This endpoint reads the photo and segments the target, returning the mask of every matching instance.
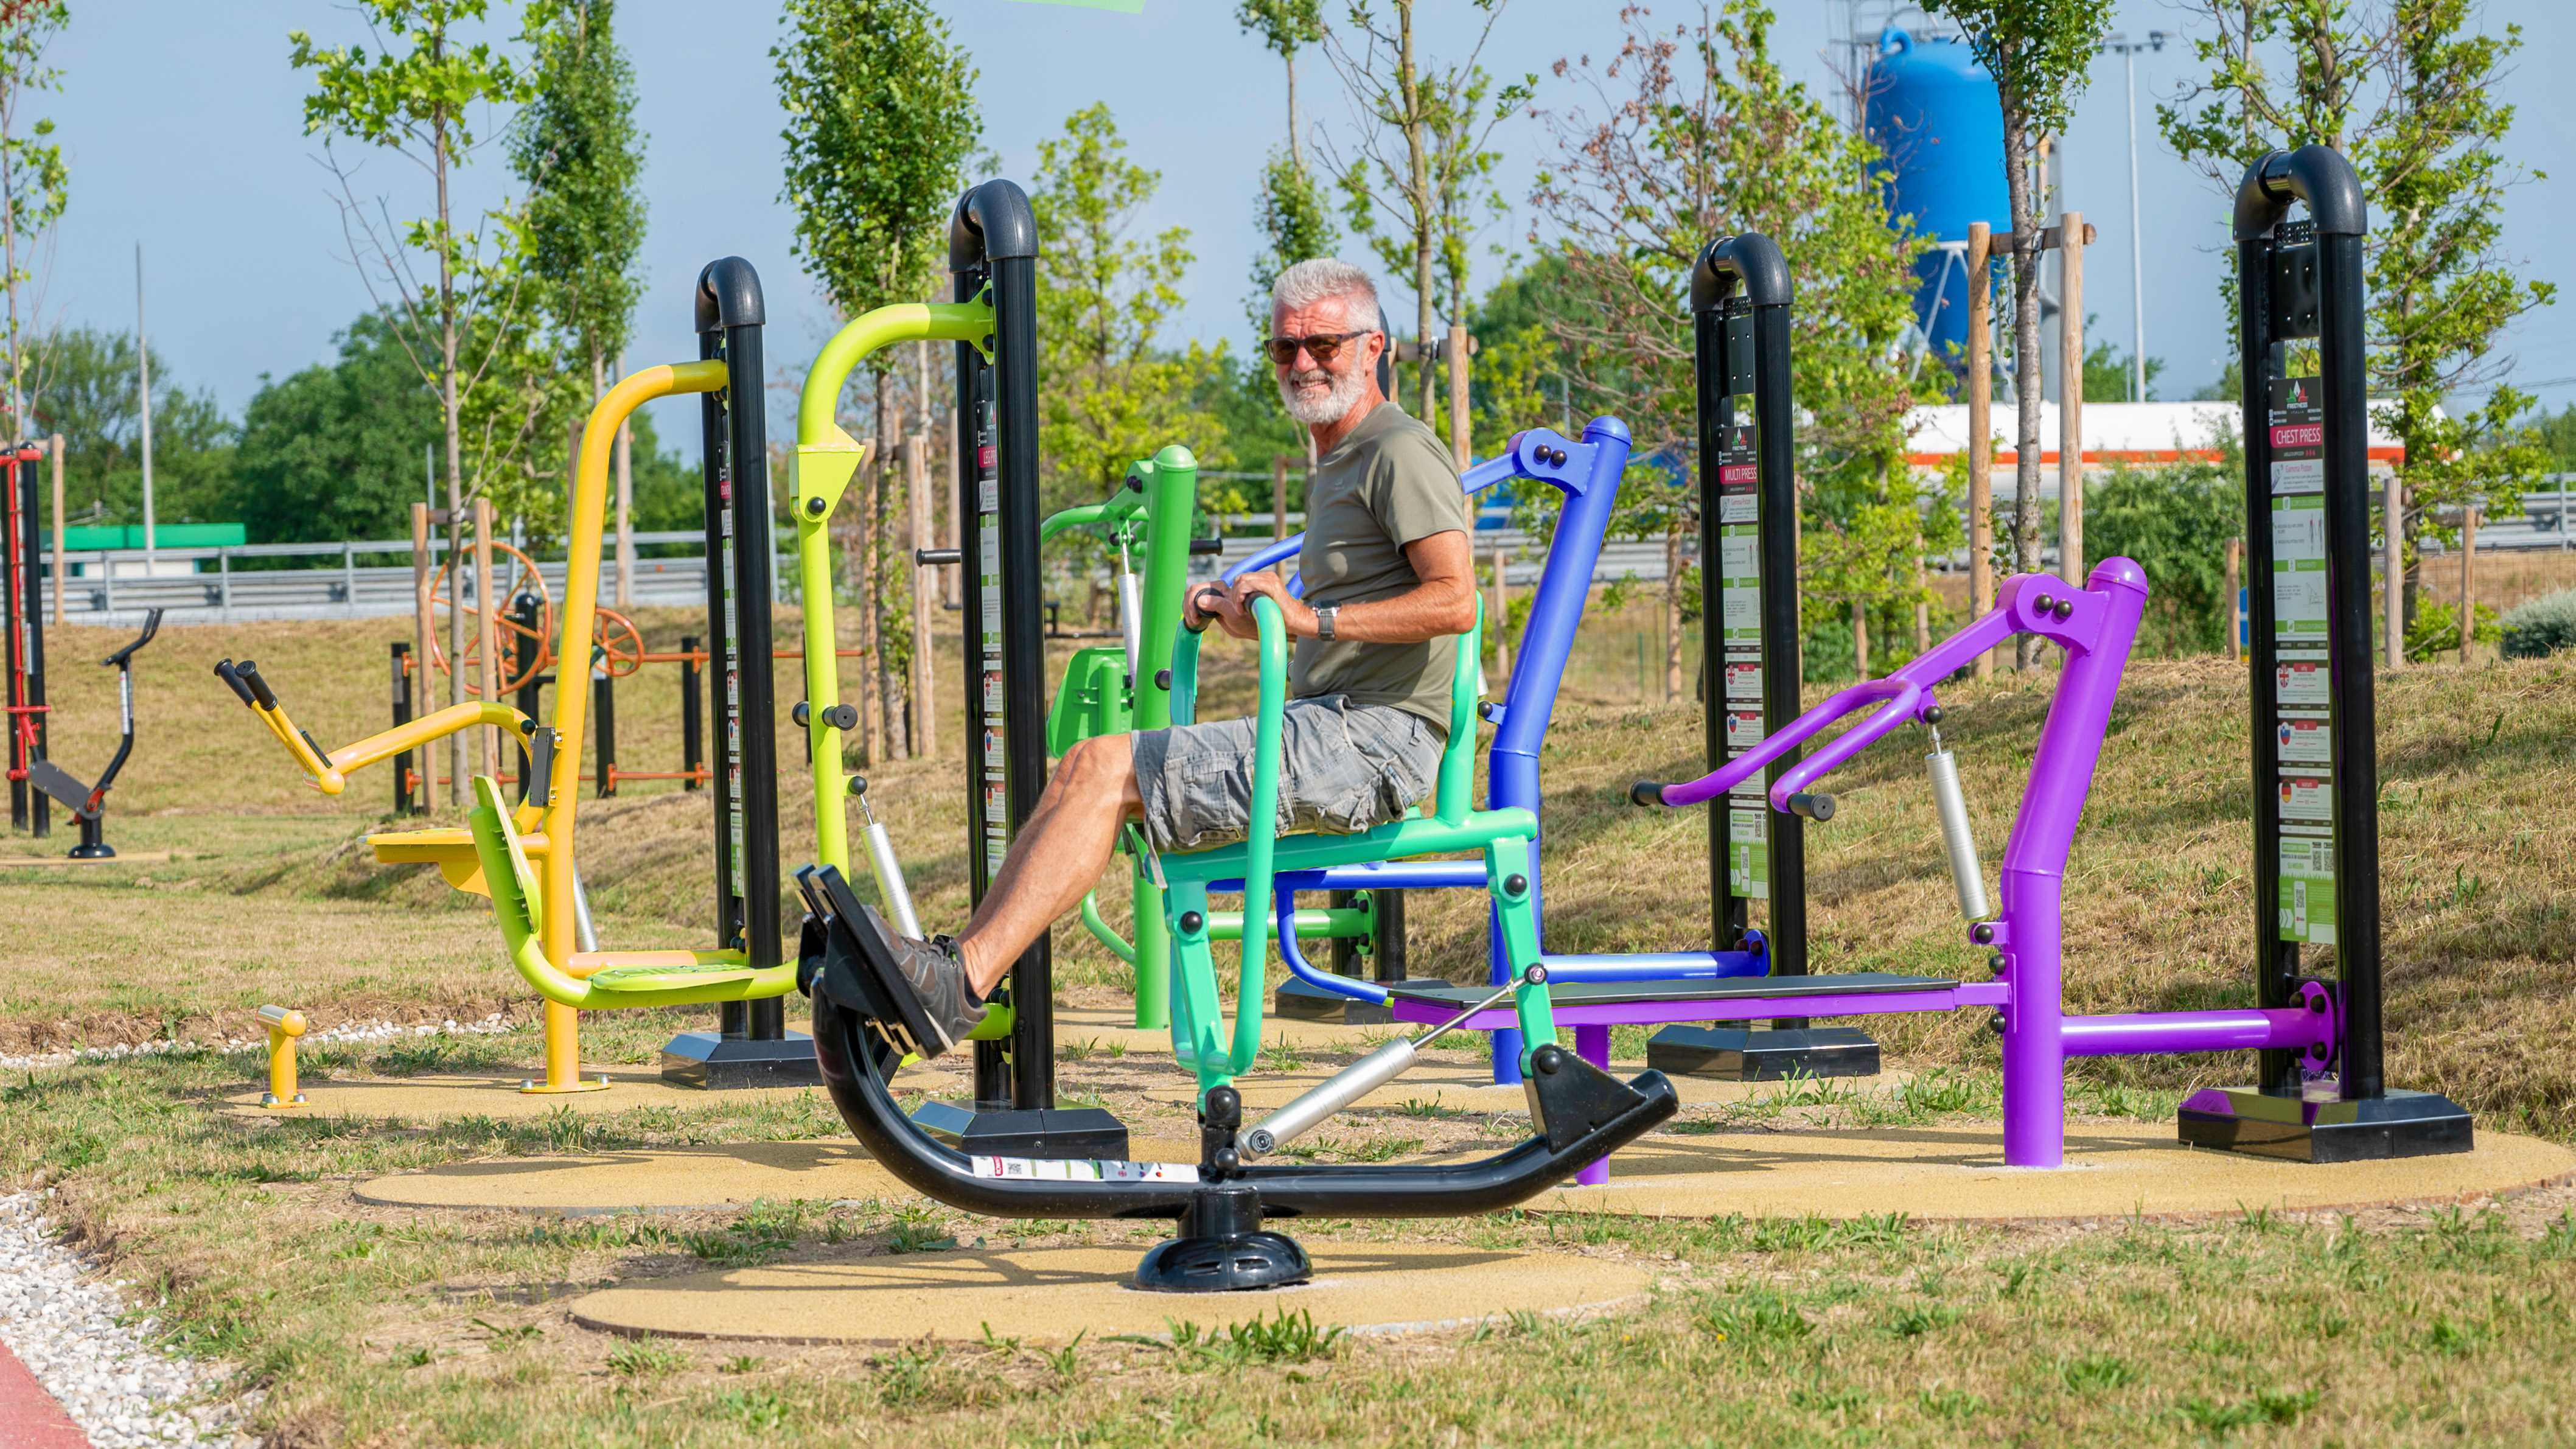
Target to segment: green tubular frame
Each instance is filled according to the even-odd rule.
[[[1226,1031],[1209,945],[1215,937],[1207,906],[1208,882],[1241,877],[1247,901],[1269,901],[1275,873],[1474,850],[1483,853],[1509,965],[1517,975],[1538,960],[1530,843],[1537,833],[1537,817],[1528,809],[1470,810],[1476,738],[1473,719],[1482,618],[1458,639],[1448,742],[1439,765],[1436,810],[1352,835],[1276,837],[1277,775],[1287,663],[1284,623],[1274,602],[1258,598],[1253,607],[1260,638],[1260,704],[1248,838],[1211,851],[1160,857],[1165,879],[1164,922],[1176,959],[1172,1028],[1176,1060],[1196,1074],[1201,1095],[1250,1069],[1261,1047],[1270,912],[1245,913],[1234,1029]],[[1543,979],[1520,984],[1514,995],[1527,1053],[1556,1041],[1549,992]],[[1200,636],[1185,632],[1173,654],[1171,708],[1175,724],[1194,721]]]

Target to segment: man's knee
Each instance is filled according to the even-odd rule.
[[[1070,797],[1091,801],[1112,802],[1136,798],[1133,752],[1127,734],[1113,734],[1088,738],[1069,747],[1055,777]]]

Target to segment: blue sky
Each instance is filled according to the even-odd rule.
[[[176,380],[237,413],[267,374],[281,376],[332,354],[332,335],[368,304],[346,252],[333,185],[299,119],[307,78],[288,67],[287,31],[302,28],[329,44],[364,36],[355,11],[323,0],[75,0],[73,26],[54,51],[65,89],[31,108],[57,120],[74,188],[42,285],[45,321],[128,330],[134,323],[133,247],[145,246],[150,334]],[[1146,0],[1142,16],[1001,0],[936,0],[976,63],[986,136],[1008,175],[1025,180],[1038,142],[1082,106],[1108,100],[1138,162],[1161,172],[1163,186],[1144,227],[1189,227],[1196,256],[1176,337],[1215,341],[1238,333],[1254,234],[1249,193],[1254,169],[1285,129],[1279,64],[1234,26],[1225,0]],[[768,284],[773,360],[810,355],[833,320],[789,254],[790,217],[779,201],[780,113],[767,52],[780,32],[776,5],[745,0],[628,0],[619,22],[638,71],[650,220],[635,360],[694,357],[686,290],[704,261],[733,252],[753,260]],[[2215,378],[2228,347],[2214,289],[2224,257],[2226,206],[2156,139],[2149,104],[2190,72],[2185,49],[2139,57],[2145,274],[2150,354],[2167,358],[2166,397]],[[2087,275],[2096,336],[2126,348],[2130,333],[2127,135],[2119,62],[2105,57],[2067,140],[2067,205],[2084,211],[2102,232]],[[2549,57],[2576,44],[2576,6],[2502,0],[2487,7],[2489,24],[2521,23],[2528,44],[2503,94],[2518,106],[2519,154],[2545,171],[2576,126],[2576,94],[2545,84]],[[1511,0],[1484,49],[1487,68],[1509,77],[1618,47],[1618,0]],[[2532,277],[2576,282],[2576,250],[2550,241],[2576,225],[2565,182],[2533,181],[2514,193],[2503,244]],[[2551,407],[2576,400],[2576,299],[2530,318],[2508,341],[2521,380],[2568,379],[2540,392]],[[1500,129],[1505,193],[1517,209],[1488,239],[1525,250],[1528,179],[1554,150],[1544,126],[1517,118]],[[1782,0],[1774,47],[1795,75],[1836,90],[1826,56],[1833,3]],[[377,155],[362,176],[403,215],[426,210],[427,184],[406,162]],[[1302,68],[1308,119],[1347,136],[1350,114],[1326,63],[1311,53]],[[1454,59],[1472,39],[1473,11],[1460,0],[1425,5],[1427,53]],[[460,195],[468,204],[497,202],[511,179],[496,145],[463,174]],[[2117,22],[2131,34],[2184,28],[2188,16],[2154,0],[2124,0]],[[1573,105],[1571,88],[1549,86],[1541,105]],[[1659,6],[1667,23],[1697,8]]]

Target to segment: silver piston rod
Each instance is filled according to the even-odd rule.
[[[1139,577],[1131,569],[1127,534],[1123,530],[1118,534],[1119,554],[1119,571],[1117,577],[1119,615],[1127,678],[1131,687],[1139,676],[1142,651],[1142,625]]]
[[[1385,1043],[1324,1082],[1275,1111],[1240,1137],[1237,1150],[1247,1162],[1277,1151],[1280,1146],[1304,1134],[1408,1069],[1424,1046],[1510,995],[1521,982],[1507,983],[1480,1002],[1416,1038],[1399,1038]]]
[[[1991,914],[1978,852],[1973,836],[1954,755],[1942,748],[1937,726],[1930,726],[1933,751],[1926,758],[1937,814],[1962,916],[1973,924]]]
[[[875,819],[865,800],[867,783],[864,777],[851,777],[851,793],[859,799],[864,821],[864,833],[873,873],[883,902],[898,932],[907,938],[924,939],[904,875],[885,826]]]

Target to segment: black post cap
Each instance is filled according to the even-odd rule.
[[[1035,258],[1039,253],[1036,225],[1030,204],[1023,190],[1010,180],[997,178],[972,187],[961,198],[953,214],[949,235],[949,270],[953,273],[975,270],[988,261],[1009,258]]]
[[[755,268],[741,257],[725,257],[709,264],[701,272],[695,295],[696,331],[702,334],[736,327],[765,325],[763,294]]]
[[[1784,255],[1776,243],[1762,233],[1748,232],[1715,240],[1704,249],[1693,268],[1691,280],[1691,311],[1713,311],[1741,284],[1748,299],[1756,306],[1790,305],[1794,291]]]
[[[2306,201],[2318,235],[2363,235],[2368,231],[2367,205],[2356,175],[2347,159],[2331,147],[2312,143],[2292,151],[2273,151],[2252,165],[2241,179],[2235,202],[2233,236],[2238,242],[2266,238],[2295,201]]]

